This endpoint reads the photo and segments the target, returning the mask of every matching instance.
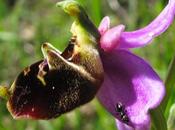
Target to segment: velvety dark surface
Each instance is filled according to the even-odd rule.
[[[53,70],[49,71],[47,64],[43,68],[45,72],[47,72],[44,78],[46,85],[45,85],[37,78],[38,70],[39,72],[39,68],[38,66],[44,61],[39,61],[31,66],[27,74],[23,72],[18,76],[15,85],[15,89],[13,90],[13,94],[10,99],[9,102],[12,109],[12,113],[17,117],[22,116],[27,116],[28,118],[41,119],[48,119],[56,117],[63,113],[64,113],[73,109],[78,106],[87,102],[93,98],[96,92],[97,91],[95,86],[89,81],[82,77],[79,73],[72,69],[68,68],[69,69],[65,68],[64,67],[58,70]]]

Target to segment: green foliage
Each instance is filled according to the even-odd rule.
[[[9,5],[6,0],[0,0],[0,73],[1,71],[0,80],[2,85],[10,85],[18,74],[24,67],[42,58],[42,54],[40,49],[42,42],[49,42],[61,50],[65,48],[71,35],[69,31],[72,21],[62,10],[55,7],[57,1],[53,0],[44,0],[40,1],[32,0],[16,0],[15,6]],[[78,130],[113,130],[116,128],[114,118],[95,100],[88,104],[56,119],[48,121],[17,120],[13,120],[5,107],[5,102],[0,100],[0,130],[71,130],[69,129]],[[102,17],[109,15],[111,19],[112,25],[116,25],[120,23],[126,24],[127,30],[133,30],[137,28],[140,28],[146,25],[156,17],[165,6],[166,2],[159,0],[158,1],[152,0],[134,0],[131,2],[126,1],[120,2],[119,9],[110,6],[109,1],[115,1],[113,0],[78,0],[85,8],[93,22],[98,26]],[[134,52],[143,57],[150,62],[162,79],[165,79],[168,66],[175,51],[175,41],[174,32],[175,24],[173,24],[166,33],[165,33],[160,37],[156,38],[150,45],[140,49],[135,49]]]

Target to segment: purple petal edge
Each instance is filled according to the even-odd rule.
[[[146,126],[142,127],[133,128],[127,125],[116,119],[116,123],[118,130],[150,130],[150,126]]]
[[[156,18],[147,26],[141,29],[135,31],[129,32],[123,32],[121,36],[120,43],[121,41],[120,48],[130,48],[141,47],[149,43],[155,37],[161,34],[162,33],[170,26],[174,19],[175,13],[175,0],[169,0],[169,2],[168,4],[163,10],[157,18]]]
[[[159,77],[154,71],[149,64],[139,57],[126,50],[124,50],[118,49],[117,51],[113,51],[108,53],[101,53],[101,57],[104,67],[105,72],[105,76],[103,84],[100,89],[97,95],[97,96],[99,100],[106,109],[115,117],[119,120],[121,121],[121,119],[117,113],[115,109],[115,107],[116,103],[121,102],[125,107],[128,116],[130,121],[128,124],[134,128],[144,128],[145,126],[149,126],[150,122],[150,117],[147,110],[155,108],[159,105],[163,98],[165,94],[165,88],[163,83]]]

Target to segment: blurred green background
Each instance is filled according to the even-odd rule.
[[[42,43],[49,42],[61,50],[65,48],[71,35],[69,31],[71,24],[73,20],[60,9],[55,7],[55,5],[58,0],[0,0],[0,84],[9,86],[24,67],[42,58],[42,54],[40,48]],[[13,120],[5,106],[5,101],[0,100],[0,130],[73,130],[116,130],[115,121],[111,115],[100,105],[96,99],[88,104],[58,118],[53,120],[47,121],[17,120]],[[93,22],[98,26],[102,18],[107,15],[110,16],[112,26],[122,23],[126,26],[126,30],[131,31],[145,26],[157,16],[167,3],[167,0],[77,0],[83,5]],[[165,79],[169,63],[175,51],[175,31],[174,33],[175,24],[173,24],[164,34],[157,38],[149,45],[143,48],[134,49],[134,52],[150,62],[150,63],[163,80]]]

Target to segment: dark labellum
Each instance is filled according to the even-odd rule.
[[[56,117],[75,108],[76,107],[81,105],[87,102],[93,98],[97,90],[97,87],[89,80],[84,77],[78,72],[77,71],[70,68],[69,69],[63,68],[59,70],[55,70],[49,71],[48,65],[43,66],[43,72],[44,74],[43,79],[39,79],[37,75],[38,75],[39,69],[39,65],[44,64],[42,63],[46,61],[40,61],[36,63],[27,68],[28,72],[23,71],[17,78],[13,85],[14,88],[13,93],[8,103],[9,110],[13,113],[14,117],[18,118],[19,117],[27,117],[38,119],[48,119]]]
[[[76,61],[77,57],[73,57],[75,43],[70,42],[68,46],[62,54],[60,54],[49,44],[43,44],[43,48],[47,59],[39,61],[24,69],[19,75],[11,87],[10,91],[11,95],[7,105],[9,110],[14,118],[21,118],[44,119],[49,119],[57,117],[66,112],[68,112],[75,108],[88,102],[93,99],[102,82],[102,78],[100,79],[96,78],[88,71],[81,65],[74,64],[73,62],[68,62],[71,56],[72,61]],[[79,63],[80,64],[84,63],[84,61],[80,56]],[[92,69],[90,65],[89,67]]]
[[[120,102],[118,102],[115,107],[115,109],[121,120],[122,121],[125,123],[129,123],[129,117],[127,115],[127,111],[125,110],[125,106]]]

